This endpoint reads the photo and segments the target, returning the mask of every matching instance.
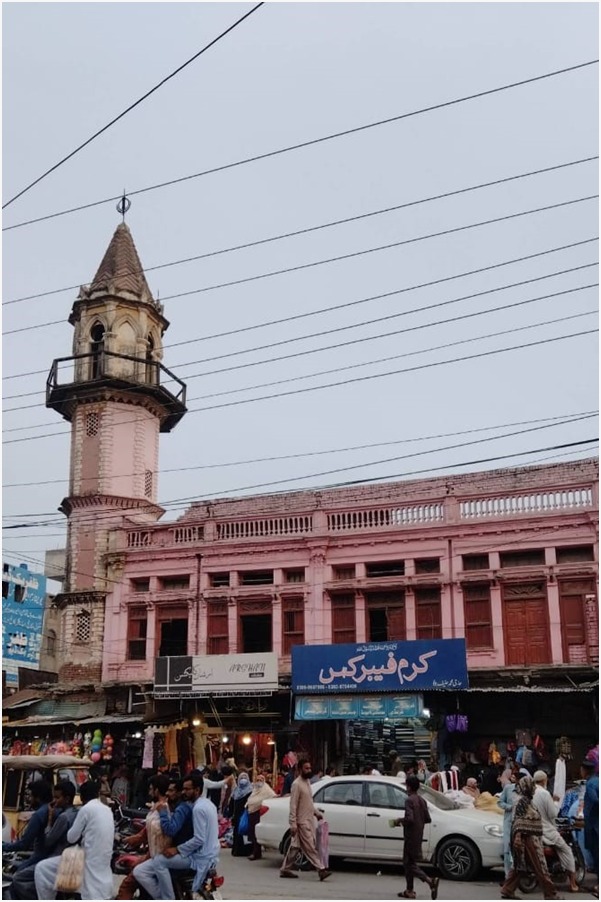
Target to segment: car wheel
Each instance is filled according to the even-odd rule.
[[[436,863],[441,874],[445,879],[459,881],[472,880],[480,869],[480,858],[477,848],[468,840],[458,837],[445,839],[438,848],[436,859]]]
[[[313,869],[310,863],[306,858],[303,853],[299,851],[291,863],[291,868],[306,871]],[[282,847],[283,853],[285,857],[288,853],[292,838],[289,832],[285,838]]]

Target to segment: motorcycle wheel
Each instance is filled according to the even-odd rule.
[[[529,873],[524,875],[520,877],[518,885],[519,888],[522,892],[527,894],[532,893],[536,890],[538,886],[538,882],[534,874]]]

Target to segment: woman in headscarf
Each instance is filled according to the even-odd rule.
[[[515,894],[521,874],[533,871],[546,899],[559,899],[555,886],[550,878],[545,859],[542,836],[542,822],[540,814],[532,803],[535,787],[533,779],[529,776],[520,778],[517,788],[519,797],[514,811],[511,834],[511,849],[513,860],[513,866],[501,888],[501,898],[510,899],[518,898]]]
[[[252,853],[249,857],[249,860],[259,860],[262,856],[262,849],[256,838],[255,829],[260,819],[261,815],[260,810],[265,800],[275,797],[276,793],[273,790],[267,783],[264,774],[259,773],[254,784],[252,791],[246,802],[246,807],[249,817],[249,831],[248,835],[252,845]]]
[[[250,844],[244,842],[243,835],[239,833],[238,826],[247,801],[253,789],[247,771],[240,771],[238,778],[236,787],[232,790],[231,800],[233,835],[232,856],[246,856],[250,854],[251,848]]]

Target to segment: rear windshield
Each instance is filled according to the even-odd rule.
[[[441,810],[458,810],[461,806],[450,798],[428,786],[420,786],[419,794],[436,807]]]

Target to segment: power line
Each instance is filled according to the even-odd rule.
[[[432,362],[380,373],[350,378],[336,382],[285,391],[253,398],[230,401],[198,408],[189,409],[187,413],[196,413],[253,403],[259,401],[276,399],[370,380],[452,364],[522,349],[534,347],[596,333],[599,329],[592,329],[566,335],[536,341],[519,345],[477,353],[447,360]],[[3,441],[2,444],[8,444],[39,440],[46,438],[69,434],[69,430],[61,430],[57,432],[45,433],[39,435]]]
[[[359,450],[402,444],[407,444],[440,438],[444,438],[477,433],[516,426],[562,421],[570,418],[598,414],[598,410],[589,410],[524,421],[518,421],[446,433],[438,433],[430,435],[330,449],[323,449],[315,451],[299,452],[292,454],[272,456],[234,461],[173,468],[161,469],[161,474],[209,469],[218,469],[260,463],[299,459],[309,457],[351,452]],[[21,487],[30,487],[42,485],[64,484],[69,480],[61,479],[3,484],[3,489]],[[141,475],[143,470],[130,473],[121,473],[115,474],[115,478],[133,477]],[[4,515],[4,519],[18,515]]]
[[[584,69],[598,63],[598,58],[572,66],[563,68],[525,79],[425,107],[381,120],[347,129],[317,138],[308,140],[264,153],[252,156],[195,173],[128,192],[130,197],[178,184],[208,175],[224,171],[283,154],[313,146],[426,113],[453,106],[558,76]],[[3,228],[3,231],[22,227],[88,209],[120,199],[118,195],[17,223]]]
[[[534,432],[591,418],[584,416],[561,423],[543,425],[500,435],[441,447],[434,449],[422,450],[403,455],[299,476],[242,486],[200,496],[187,496],[162,503],[163,507],[170,510],[185,509],[192,503],[197,501],[227,499],[232,497],[232,493],[243,492],[323,477],[398,461],[422,457],[431,454],[444,452]],[[306,492],[374,482],[391,479],[399,479],[406,475],[442,470],[450,466],[467,466],[472,464],[554,450],[558,450],[595,442],[597,438],[591,438],[583,441],[557,445],[532,451],[516,452],[479,461],[469,461],[462,464],[446,464],[440,467],[383,477],[377,476],[324,486],[302,487],[294,491]],[[98,524],[103,519],[110,518],[114,513],[106,512],[100,514],[91,512],[88,517],[82,516],[79,521],[82,525],[89,521]],[[45,524],[33,523],[22,526],[18,524],[8,528],[37,528],[42,525],[51,526],[65,522],[57,518]],[[284,489],[282,493],[288,493],[291,489]],[[345,495],[345,502],[349,500]]]
[[[579,313],[487,334],[468,338],[435,346],[335,368],[254,385],[247,385],[241,388],[226,390],[205,395],[198,396],[197,400],[219,397],[236,393],[284,384],[355,369],[449,348],[468,343],[528,330],[597,314],[597,309]],[[213,371],[218,373],[250,366],[284,360],[317,352],[329,350],[406,333],[497,312],[516,307],[520,307],[549,298],[565,295],[597,286],[598,282],[593,284],[548,295],[500,306],[483,311],[477,311],[438,321],[422,324],[372,336],[360,338],[317,349],[311,349],[253,363],[248,363]],[[30,425],[5,429],[5,433],[43,428],[51,424],[43,423],[35,423]],[[139,416],[127,421],[122,421],[122,425],[129,422],[138,422]],[[198,378],[212,373],[201,373],[188,378]],[[195,412],[196,408],[188,408],[189,413]],[[135,386],[141,392],[144,386]],[[11,412],[19,408],[13,408],[5,412]],[[29,407],[44,406],[36,404]]]
[[[134,270],[129,269],[117,270],[115,276],[137,275],[201,260],[259,246],[289,238],[307,234],[317,231],[334,227],[427,203],[506,183],[579,165],[599,159],[598,155],[583,158],[482,183],[375,210],[280,234],[156,265]],[[84,280],[80,280],[77,284],[2,301],[2,306],[7,306],[68,291],[78,290]]]
[[[27,192],[79,152],[154,93],[160,88],[203,54],[234,29],[259,8],[264,4],[260,2],[185,62],[169,74],[158,83],[82,143],[8,200],[2,207],[3,210]]]
[[[357,258],[366,255],[412,244],[423,241],[446,236],[543,212],[547,212],[576,204],[598,199],[599,195],[595,194],[519,212],[419,236],[337,256],[278,270],[274,270],[243,278],[193,289],[162,297],[162,302],[253,282],[272,277],[311,269],[315,267]],[[24,326],[9,330],[4,330],[4,335],[26,332],[65,323],[62,319]]]
[[[526,255],[455,274],[416,284],[377,295],[298,314],[294,314],[283,318],[264,322],[199,338],[193,341],[199,341],[229,336],[270,326],[276,325],[359,305],[374,300],[382,299],[395,295],[425,288],[490,271],[574,248],[597,242],[599,236],[594,236],[589,238]],[[9,380],[42,374],[46,375],[48,371],[47,368],[41,370],[31,371],[3,376],[2,380]],[[188,343],[187,341],[164,346],[173,347]]]
[[[598,282],[585,285],[491,308],[472,312],[445,319],[369,336],[362,337],[348,341],[259,360],[257,360],[184,376],[188,382],[194,379],[282,361],[380,339],[497,312],[577,292],[598,286]],[[597,263],[591,263],[547,275],[452,299],[349,325],[291,338],[263,345],[172,366],[172,370],[201,363],[239,356],[248,353],[280,346],[299,341],[361,327],[452,304],[541,280],[598,265]],[[3,413],[16,412],[46,406],[41,401],[34,404],[4,408]],[[5,396],[5,400],[42,394],[39,390],[12,396]],[[47,423],[41,423],[20,429],[44,427]],[[131,420],[123,422],[136,422],[138,417]],[[6,432],[15,430],[7,428]]]
[[[592,413],[572,417],[561,422],[555,422],[534,425],[508,433],[476,439],[432,449],[424,449],[394,457],[369,461],[364,463],[327,470],[295,477],[291,477],[269,482],[227,489],[204,497],[211,498],[215,496],[227,497],[234,493],[256,489],[284,483],[297,482],[364,468],[428,455],[471,446],[566,425],[594,418],[598,413]],[[40,522],[44,514],[37,514],[38,522],[24,525],[16,524],[6,527],[10,529],[23,528],[34,528],[38,526],[50,526],[64,522],[62,518],[57,518],[55,513],[45,515],[46,523]],[[167,509],[181,506],[184,502],[188,504],[200,496],[183,497],[163,502],[162,506]],[[84,514],[80,517],[80,523],[88,519],[97,524],[101,519],[114,516],[112,512],[104,513],[90,512],[89,517]],[[26,516],[35,517],[35,513]]]

